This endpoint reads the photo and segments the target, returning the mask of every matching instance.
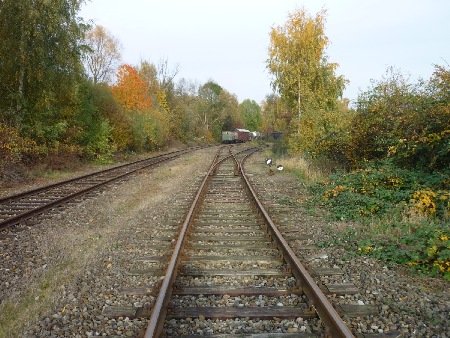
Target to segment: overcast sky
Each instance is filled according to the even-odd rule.
[[[326,52],[330,61],[340,64],[336,75],[344,75],[350,82],[343,96],[355,100],[359,92],[367,89],[371,79],[380,80],[388,67],[393,66],[414,80],[420,77],[427,79],[432,75],[434,64],[443,65],[450,64],[450,0],[270,0],[90,0],[83,6],[81,14],[84,19],[103,26],[122,43],[122,62],[137,65],[144,59],[155,64],[166,58],[172,70],[178,65],[179,71],[176,80],[183,78],[202,84],[212,79],[226,90],[236,95],[241,103],[245,99],[251,99],[259,103],[272,92],[269,75],[266,69],[266,61],[268,57],[269,35],[271,28],[282,25],[287,21],[288,13],[304,7],[313,16],[324,7],[328,11],[325,32],[331,43]]]

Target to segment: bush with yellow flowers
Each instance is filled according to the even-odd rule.
[[[413,269],[431,275],[450,279],[450,246],[448,238],[450,237],[450,173],[444,171],[430,173],[411,170],[397,167],[392,160],[387,159],[376,163],[367,163],[365,167],[349,173],[340,173],[332,175],[324,182],[315,184],[310,188],[315,197],[311,200],[326,207],[331,213],[331,219],[341,221],[355,221],[362,225],[358,232],[354,232],[340,243],[353,253],[372,256],[393,263],[411,267]],[[346,238],[339,234],[338,238]]]
[[[416,260],[411,260],[408,265],[417,269],[422,269],[427,270],[435,274],[441,274],[448,280],[450,280],[450,232],[445,232],[441,230],[435,230],[435,236],[431,237],[428,242],[428,247],[423,255]]]

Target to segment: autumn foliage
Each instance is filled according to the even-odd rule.
[[[286,142],[290,153],[295,154],[316,151],[317,143],[322,139],[327,138],[335,132],[342,118],[339,113],[339,101],[346,83],[345,77],[334,74],[339,64],[329,62],[326,52],[329,41],[325,33],[326,10],[323,10],[313,17],[309,15],[305,9],[300,9],[289,14],[287,21],[284,25],[272,28],[270,35],[269,58],[267,62],[267,67],[273,78],[272,82],[273,88],[280,96],[282,103],[286,110],[282,112],[285,117],[289,116],[288,127],[285,131],[287,135]]]
[[[141,77],[136,69],[129,65],[126,64],[119,67],[117,73],[117,85],[113,86],[112,89],[113,94],[118,103],[126,110],[135,111],[141,111],[150,110],[152,107],[152,101],[149,88],[145,81]]]
[[[398,71],[390,68],[381,80],[373,81],[371,87],[359,95],[355,111],[348,120],[348,128],[342,130],[326,141],[330,147],[342,155],[342,159],[350,164],[351,171],[332,175],[315,190],[318,203],[323,203],[336,219],[357,221],[367,226],[360,237],[351,241],[358,242],[358,249],[361,254],[373,256],[410,267],[434,276],[441,276],[450,280],[450,96],[450,69],[442,66],[435,66],[435,70],[430,79],[412,83]],[[317,149],[323,149],[323,140]]]
[[[401,166],[429,171],[448,169],[450,165],[450,98],[449,94],[450,82],[450,70],[440,66],[436,66],[434,74],[428,82],[423,81],[418,84],[412,84],[405,80],[402,75],[391,69],[383,79],[375,83],[373,87],[359,96],[356,114],[351,126],[352,133],[348,139],[346,154],[355,167],[366,160],[377,160],[389,157],[395,160]]]

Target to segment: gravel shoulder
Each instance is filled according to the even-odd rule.
[[[67,326],[73,325],[73,335],[83,337],[96,334],[90,327],[99,318],[92,318],[90,314],[96,306],[103,307],[111,290],[117,283],[112,276],[121,274],[120,267],[115,266],[114,257],[115,251],[123,249],[125,240],[133,235],[136,240],[157,230],[166,217],[165,213],[183,186],[199,184],[195,180],[204,176],[215,153],[214,148],[196,152],[154,169],[143,171],[127,182],[105,190],[96,196],[66,209],[60,214],[43,219],[35,226],[3,232],[0,237],[0,254],[2,261],[0,268],[0,337],[22,337],[67,336],[67,332],[55,331],[54,320],[67,315],[74,319]],[[139,237],[139,232],[144,228],[146,232]],[[79,333],[80,327],[84,334]]]

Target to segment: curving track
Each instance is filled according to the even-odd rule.
[[[108,184],[122,179],[138,171],[178,157],[187,153],[202,148],[200,147],[193,147],[186,149],[168,153],[108,169],[50,185],[30,191],[0,199],[0,230],[19,223],[27,219],[52,209],[78,197],[86,194]]]

